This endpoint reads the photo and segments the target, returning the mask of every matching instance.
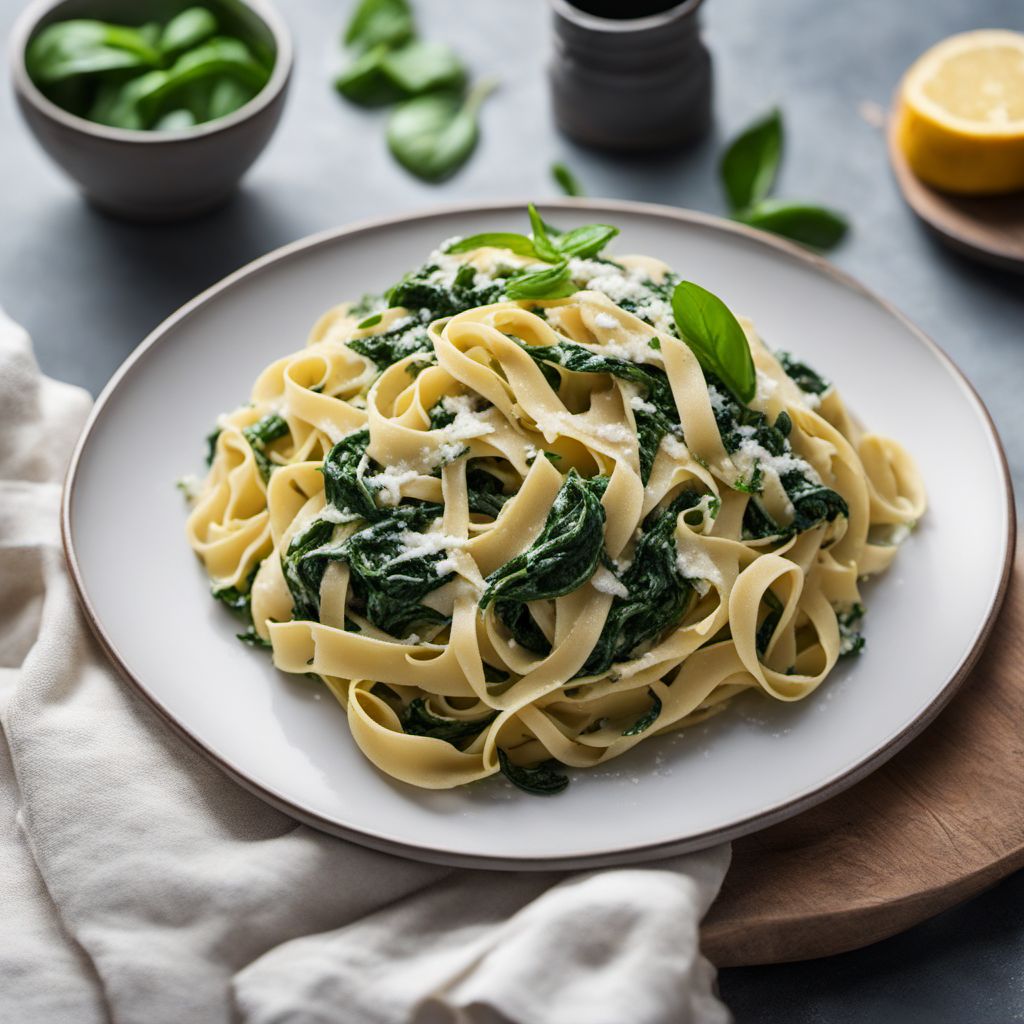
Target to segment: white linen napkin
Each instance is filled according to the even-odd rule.
[[[698,927],[729,865],[728,846],[639,868],[566,873],[511,873],[447,869],[380,854],[300,825],[237,786],[172,734],[115,674],[83,621],[63,562],[58,531],[59,483],[90,404],[84,391],[41,376],[26,333],[0,313],[0,822],[0,1020],[85,1024],[92,1022],[318,1024],[718,1024],[731,1018],[714,994],[714,969],[698,951]]]

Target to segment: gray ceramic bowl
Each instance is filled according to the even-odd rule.
[[[102,126],[65,111],[49,100],[30,79],[25,66],[25,47],[38,31],[52,22],[84,17],[131,24],[139,23],[141,10],[146,20],[166,20],[190,4],[187,0],[34,0],[23,13],[12,32],[10,61],[17,100],[25,120],[44,149],[79,186],[88,199],[106,212],[134,220],[170,220],[201,214],[226,200],[271,137],[280,117],[292,69],[292,46],[288,30],[277,12],[264,0],[201,0],[221,17],[223,29],[255,40],[274,54],[274,68],[267,84],[249,103],[226,117],[182,131],[135,131]]]

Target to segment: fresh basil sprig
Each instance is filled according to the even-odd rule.
[[[478,140],[477,115],[480,105],[497,84],[493,79],[479,82],[463,100],[457,93],[447,92],[432,93],[406,101],[394,110],[389,119],[387,134],[389,148],[397,160],[412,173],[428,181],[440,181],[450,176],[468,159]]]
[[[579,181],[573,173],[564,163],[558,162],[551,165],[551,175],[555,182],[567,196],[576,197],[584,196],[585,192]]]
[[[538,258],[533,242],[529,237],[521,234],[509,232],[488,232],[465,237],[447,247],[445,251],[452,254],[464,253],[483,247],[489,247],[505,249],[520,255]]]
[[[683,281],[676,286],[672,298],[673,313],[680,335],[693,352],[704,370],[717,376],[743,404],[749,403],[756,394],[756,373],[745,333],[733,314],[717,296],[692,282]]]
[[[848,230],[848,224],[844,216],[833,210],[805,202],[768,199],[776,178],[783,149],[783,125],[781,112],[776,108],[744,130],[727,148],[720,165],[720,175],[730,206],[732,218],[742,223],[783,236],[819,249],[830,249],[840,242]]]
[[[466,237],[449,246],[446,251],[454,254],[467,252],[484,246],[507,249],[517,254],[551,263],[563,263],[569,258],[590,258],[597,255],[620,231],[615,227],[602,224],[585,225],[566,232],[559,232],[545,223],[531,202],[528,207],[532,233],[532,237],[512,232],[489,232]]]
[[[509,280],[505,290],[506,297],[511,300],[544,299],[554,299],[567,297],[578,291],[573,283],[567,262],[562,260],[549,267],[524,273]]]

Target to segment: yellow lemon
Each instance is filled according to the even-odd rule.
[[[907,72],[900,87],[897,129],[897,140],[916,176],[940,190],[965,194],[995,194],[1024,189],[1024,34],[1002,30],[980,30],[952,36],[927,51]]]

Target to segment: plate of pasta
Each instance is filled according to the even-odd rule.
[[[946,356],[901,316],[823,261],[790,244],[702,215],[637,203],[569,201],[457,207],[330,232],[286,247],[239,271],[173,315],[140,346],[101,395],[70,467],[62,519],[70,568],[89,620],[121,671],[180,733],[250,789],[304,821],[370,846],[435,861],[476,866],[545,867],[636,861],[693,849],[754,830],[825,799],[862,777],[916,735],[952,695],[985,640],[1005,590],[1012,548],[1012,498],[1000,443],[981,402]]]

